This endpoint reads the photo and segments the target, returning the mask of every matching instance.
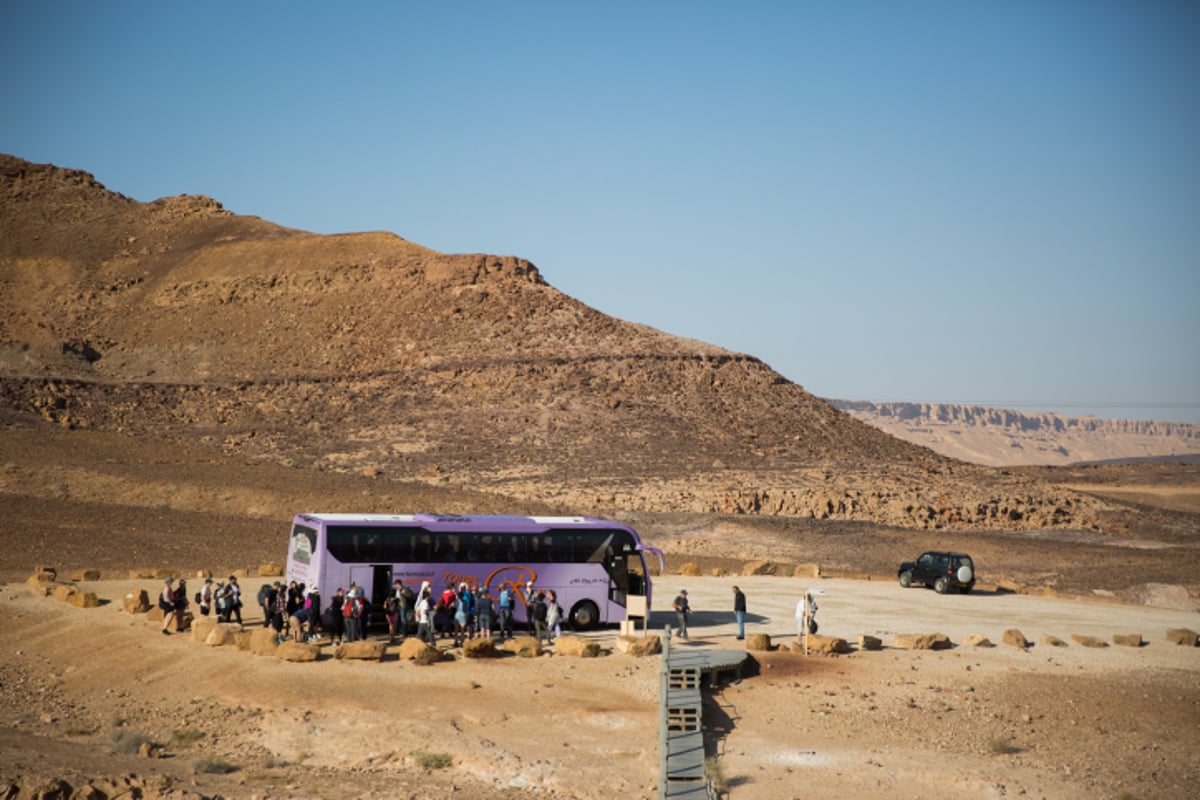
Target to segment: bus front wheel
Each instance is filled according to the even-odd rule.
[[[599,620],[599,611],[595,603],[589,600],[581,600],[572,607],[570,614],[569,619],[572,628],[576,630],[586,630],[592,628],[598,624]]]

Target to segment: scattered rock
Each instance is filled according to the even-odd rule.
[[[346,660],[372,660],[377,661],[382,660],[387,647],[386,642],[379,640],[358,640],[351,642],[346,642],[334,649],[334,658]]]
[[[1133,647],[1137,648],[1143,646],[1144,642],[1141,634],[1113,634],[1113,643],[1120,646]]]
[[[752,633],[747,635],[745,642],[745,646],[748,651],[770,651],[773,649],[770,635],[761,633]]]
[[[89,592],[75,591],[68,597],[67,602],[75,607],[82,608],[95,608],[100,606],[100,601],[98,595],[93,592]]]
[[[1066,642],[1055,636],[1047,634],[1042,637],[1041,642],[1042,644],[1055,647],[1065,647],[1067,646]]]
[[[1017,629],[1008,629],[1003,633],[1002,640],[1004,644],[1019,648],[1025,650],[1029,648],[1030,644],[1021,631]]]
[[[566,635],[556,639],[554,645],[556,654],[588,658],[598,657],[601,652],[599,643],[580,636]]]
[[[825,655],[849,653],[850,649],[848,642],[842,638],[817,634],[810,634],[807,638],[808,652],[812,654]],[[793,646],[794,651],[803,652],[803,643],[798,641]]]
[[[981,634],[973,634],[964,639],[962,644],[966,647],[975,647],[990,648],[995,646],[987,637]]]
[[[316,645],[292,641],[287,641],[277,646],[275,653],[276,657],[282,660],[292,662],[313,662],[317,660],[320,650]]]
[[[951,641],[946,635],[939,633],[932,633],[928,634],[896,634],[894,644],[898,647],[906,649],[921,650],[927,649],[934,650],[950,649],[953,645]]]
[[[863,634],[858,638],[858,646],[860,650],[869,651],[878,651],[882,649],[882,640],[878,637]]]
[[[1178,629],[1169,629],[1167,632],[1167,641],[1179,645],[1191,647],[1200,646],[1200,637],[1195,630],[1184,628]]]
[[[127,593],[122,600],[122,610],[127,613],[145,613],[150,609],[149,596],[147,591],[143,589]]]
[[[246,649],[257,655],[273,656],[278,646],[277,635],[272,627],[261,627],[253,630],[248,637]],[[236,638],[239,649],[243,649],[241,636]]]
[[[225,624],[219,624],[212,628],[204,639],[204,643],[208,646],[222,646],[236,642],[236,638],[241,629],[237,624],[223,623]]]
[[[421,665],[429,665],[443,660],[443,655],[439,649],[415,637],[407,637],[400,646],[399,657],[403,660],[413,661]]]
[[[478,638],[476,639],[468,639],[463,645],[463,654],[464,658],[472,659],[493,658],[497,656],[497,652],[494,640],[487,638]]]
[[[543,651],[540,643],[536,638],[529,636],[519,636],[506,642],[503,646],[504,650],[515,653],[519,656],[524,657],[536,657],[541,655]]]
[[[1071,639],[1082,646],[1096,648],[1103,648],[1108,646],[1108,643],[1098,637],[1081,635],[1077,634],[1072,634]]]
[[[618,637],[616,644],[618,650],[631,656],[640,657],[662,654],[662,641],[658,635],[637,637],[625,636]]]

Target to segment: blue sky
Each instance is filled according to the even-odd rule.
[[[597,3],[9,2],[0,5],[0,152],[91,172],[109,188],[143,201],[181,193],[208,194],[233,211],[316,232],[387,230],[441,251],[513,254],[534,261],[551,284],[603,312],[754,355],[818,396],[853,399],[983,403],[1032,411],[1200,422],[1200,4],[1189,0],[948,2],[612,2]]]

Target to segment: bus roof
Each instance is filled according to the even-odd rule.
[[[551,528],[574,526],[585,528],[603,527],[629,529],[624,525],[603,519],[580,516],[545,516],[485,515],[387,514],[315,513],[296,514],[296,520],[305,520],[316,523],[418,527],[433,531],[452,531],[473,530],[486,532],[535,533]]]

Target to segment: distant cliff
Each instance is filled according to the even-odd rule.
[[[1200,454],[1200,425],[1170,422],[1096,418],[1089,416],[1072,418],[1052,413],[1029,413],[990,407],[936,403],[875,403],[862,401],[828,400],[833,406],[866,423],[907,441],[927,447],[943,455],[988,466],[1006,466],[1036,464],[1056,465],[1077,462],[1151,458]]]

